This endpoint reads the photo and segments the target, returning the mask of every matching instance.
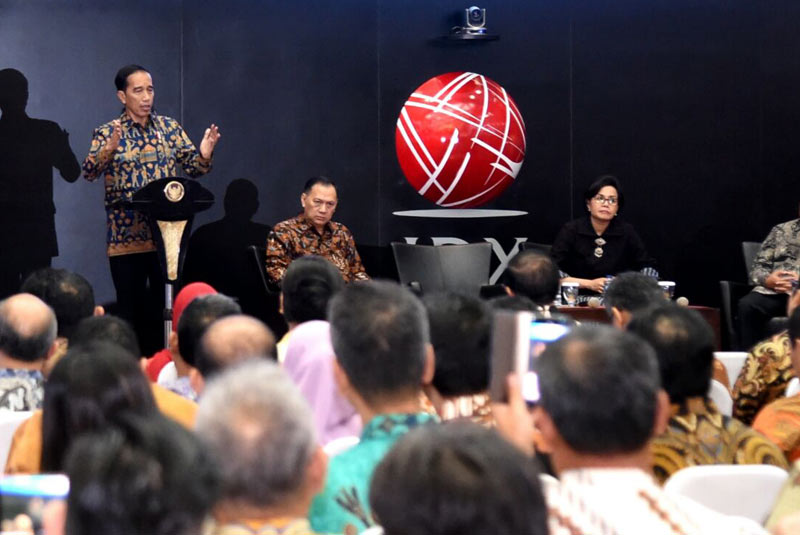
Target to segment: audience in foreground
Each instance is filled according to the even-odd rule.
[[[220,465],[221,481],[220,499],[214,510],[215,525],[208,535],[242,534],[253,533],[266,534],[311,535],[307,516],[312,497],[324,486],[327,458],[317,442],[309,407],[289,378],[276,364],[261,359],[246,362],[233,366],[209,382],[201,400],[196,429],[203,442],[207,444]]]
[[[364,282],[348,286],[332,299],[329,310],[332,343],[336,356],[334,374],[341,391],[349,399],[365,423],[359,444],[331,459],[327,480],[323,491],[314,499],[309,515],[312,527],[317,531],[328,533],[358,533],[374,523],[367,500],[369,484],[374,468],[399,437],[414,428],[435,421],[435,417],[422,411],[420,400],[421,386],[432,379],[434,368],[426,314],[421,302],[407,290],[395,283],[383,282]]]
[[[655,351],[659,367],[662,387],[668,394],[670,403],[669,416],[666,430],[654,439],[652,445],[654,474],[661,483],[683,467],[711,464],[768,464],[785,468],[789,467],[779,449],[762,435],[735,419],[723,415],[707,396],[712,376],[714,341],[710,325],[695,311],[670,303],[665,304],[636,315],[628,325],[628,330],[644,339]]]
[[[540,310],[549,309],[558,294],[560,283],[558,268],[553,260],[549,256],[533,250],[524,250],[517,253],[509,262],[502,279],[510,294],[529,298]]]
[[[636,313],[665,301],[664,295],[655,279],[651,277],[638,272],[624,272],[613,278],[604,292],[603,299],[607,314],[611,321],[612,325],[620,329],[624,329]]]
[[[56,347],[57,322],[53,311],[40,299],[30,294],[17,294],[0,301],[0,409],[15,411],[31,411],[41,407],[44,394],[44,380],[43,371],[46,361],[52,354]]]
[[[773,442],[778,445],[790,462],[800,459],[800,393],[791,396],[780,398],[768,404],[759,412],[754,421],[753,428],[767,436]],[[789,319],[788,328],[788,335],[791,347],[790,356],[795,375],[800,376],[800,308],[796,308]]]
[[[651,475],[651,438],[664,431],[669,414],[667,393],[660,389],[658,365],[653,349],[636,336],[607,327],[586,325],[578,327],[546,349],[538,360],[541,399],[534,411],[535,420],[559,477],[545,485],[551,535],[582,533],[649,534],[765,533],[762,529],[750,520],[724,516],[686,498],[664,492]],[[498,426],[521,447],[530,448],[532,428],[526,426],[526,409],[521,397],[518,380],[510,380],[510,406],[495,407]]]
[[[437,426],[430,426],[412,431],[400,440],[375,469],[370,490],[370,504],[386,535],[430,535],[453,534],[488,535],[548,535],[547,510],[540,486],[538,473],[532,460],[499,437],[495,432],[467,422],[452,422]]]

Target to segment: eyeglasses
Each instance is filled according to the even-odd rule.
[[[616,205],[618,201],[617,197],[607,197],[598,194],[592,198],[599,204],[607,204],[612,206]]]

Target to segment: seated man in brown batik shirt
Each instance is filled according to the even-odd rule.
[[[327,177],[315,177],[307,180],[300,198],[304,213],[275,225],[267,240],[266,269],[269,278],[272,283],[279,285],[291,261],[299,257],[312,254],[322,256],[334,264],[340,271],[346,282],[369,279],[361,262],[352,234],[344,225],[331,221],[338,203],[338,198],[335,184]]]

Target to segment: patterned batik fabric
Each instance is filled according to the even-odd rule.
[[[775,295],[775,291],[764,286],[765,281],[769,274],[777,270],[785,270],[797,272],[800,267],[798,260],[800,256],[800,218],[774,226],[762,244],[754,260],[753,266],[750,274],[750,282],[755,285],[754,291],[764,294]]]
[[[355,535],[375,524],[369,505],[369,485],[374,469],[398,439],[414,428],[438,422],[436,417],[427,413],[415,413],[413,414],[387,414],[376,416],[364,427],[358,444],[331,459],[325,489],[314,498],[309,514],[312,528],[319,532]]]
[[[778,399],[770,403],[759,412],[754,421],[753,428],[763,434],[778,446],[784,453],[787,459],[791,462],[800,459],[800,394],[791,397]]]
[[[324,257],[338,268],[346,282],[369,279],[361,262],[352,234],[344,225],[332,221],[326,224],[321,235],[316,229],[301,213],[298,216],[276,224],[267,239],[266,270],[271,281],[276,284],[280,283],[291,261],[305,255],[316,255]]]
[[[202,157],[177,121],[172,118],[151,114],[144,127],[133,120],[124,112],[119,118],[122,134],[119,145],[112,155],[103,150],[113,130],[111,121],[94,130],[89,153],[83,164],[84,177],[91,182],[103,176],[105,183],[105,204],[107,216],[107,251],[109,256],[154,251],[155,247],[146,217],[138,211],[121,208],[118,203],[130,201],[134,193],[154,180],[180,175],[181,170],[191,177],[197,177],[211,170],[211,160]]]
[[[42,372],[38,370],[12,369],[0,369],[0,409],[15,411],[32,411],[42,407],[44,393],[44,378]]]
[[[788,464],[783,454],[777,446],[762,435],[739,421],[721,414],[712,401],[699,397],[687,399],[683,404],[672,406],[672,416],[669,420],[667,430],[652,441],[653,469],[656,478],[662,483],[678,470],[690,466],[720,464],[767,464],[787,468]]]
[[[785,516],[800,512],[800,461],[796,461],[792,466],[789,475],[780,492],[771,513],[765,524],[766,528],[773,532],[776,524]]]
[[[751,425],[758,411],[770,402],[783,396],[789,381],[795,376],[791,363],[790,355],[791,349],[788,333],[784,331],[755,345],[749,353],[734,385],[732,395],[734,401],[733,406],[732,416],[747,425]]]
[[[651,535],[766,534],[765,530],[753,521],[745,518],[725,516],[685,497],[666,492],[658,486],[650,475],[639,469],[625,468],[593,468],[571,470],[561,473],[560,480],[545,478],[543,488],[548,507],[549,535]]]
[[[213,525],[211,529],[207,530],[206,535],[317,535],[317,532],[312,530],[307,519],[295,519],[287,518],[285,519],[275,519],[265,522],[257,521],[244,521],[240,523],[232,523],[221,525]]]

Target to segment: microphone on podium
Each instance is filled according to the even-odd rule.
[[[689,306],[689,301],[687,297],[681,296],[676,299],[676,303],[680,306],[687,307]]]
[[[588,301],[588,306],[591,308],[600,308],[602,307],[602,303],[600,298],[598,297],[591,297]]]

